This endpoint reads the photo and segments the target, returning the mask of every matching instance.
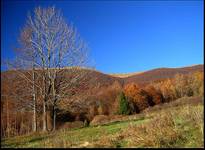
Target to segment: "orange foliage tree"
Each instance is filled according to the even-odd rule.
[[[177,95],[176,94],[175,86],[174,85],[173,80],[169,79],[166,79],[166,80],[158,82],[159,83],[154,83],[152,84],[156,90],[160,91],[161,92],[163,96],[164,102],[168,102],[173,100],[176,99]]]
[[[147,85],[145,88],[145,89],[150,96],[150,97],[154,103],[155,104],[159,104],[164,102],[163,96],[160,91],[159,91],[154,88],[155,87],[151,85]]]
[[[190,86],[193,92],[193,95],[197,95],[202,96],[204,95],[204,89],[203,91],[204,87],[204,83],[203,85],[204,81],[204,77],[203,72],[196,72],[192,74],[189,74],[189,80],[191,80],[190,83],[191,81],[190,85],[191,84]]]
[[[136,84],[132,83],[127,85],[126,85],[124,89],[124,92],[126,96],[128,99],[129,100],[133,101],[135,105],[135,107],[137,112],[142,110],[150,106],[151,105],[153,105],[153,102],[150,101],[150,97],[148,93],[143,89]]]
[[[97,101],[101,101],[100,102],[98,109],[100,114],[108,115],[109,114],[114,114],[118,111],[119,103],[118,99],[117,99],[119,94],[122,90],[121,84],[117,81],[113,82],[110,86],[106,86],[101,88],[96,91],[95,96]]]
[[[186,96],[192,96],[193,94],[193,92],[190,85],[191,79],[190,81],[187,75],[179,74],[177,74],[174,78],[174,83],[176,95],[177,99],[178,98]]]

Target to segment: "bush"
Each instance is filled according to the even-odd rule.
[[[104,114],[103,109],[103,107],[101,103],[98,108],[98,113],[99,115],[103,115]]]
[[[131,113],[130,112],[129,104],[123,92],[121,92],[119,98],[119,114],[127,115]]]
[[[107,123],[109,121],[108,116],[104,115],[96,115],[90,123],[91,126],[99,125]]]
[[[60,127],[63,128],[69,128],[67,129],[75,128],[79,128],[84,127],[84,125],[83,121],[75,121],[73,122],[66,122]]]
[[[88,121],[87,120],[86,118],[84,121],[84,127],[88,127],[89,125]]]

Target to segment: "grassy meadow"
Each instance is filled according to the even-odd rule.
[[[112,148],[123,147],[163,147],[167,148],[168,147],[204,147],[203,130],[204,130],[203,117],[203,104],[194,104],[188,104],[173,106],[169,104],[169,107],[161,106],[161,109],[156,110],[152,109],[143,113],[143,116],[136,119],[109,123],[105,125],[91,126],[86,127],[82,128],[68,129],[62,129],[55,132],[49,133],[37,133],[23,136],[19,136],[10,138],[2,139],[1,143],[1,147],[8,148],[16,148],[20,147],[29,148],[42,148],[49,147],[47,148],[70,147],[114,147]],[[185,100],[185,98],[181,100]]]

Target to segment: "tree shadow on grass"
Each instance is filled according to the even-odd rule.
[[[40,141],[44,139],[48,138],[48,136],[44,137],[40,137],[34,138],[29,141],[29,143],[34,142]]]
[[[46,139],[52,135],[46,135],[48,136],[33,137],[32,139],[28,140],[21,141],[17,141],[10,143],[11,142],[7,143],[6,144],[6,140],[2,140],[1,143],[1,147],[4,148],[2,147],[6,148],[9,148],[22,147],[28,144],[34,143],[35,142],[39,142]]]

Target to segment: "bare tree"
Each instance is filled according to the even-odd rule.
[[[60,11],[55,9],[54,7],[42,8],[38,7],[35,10],[33,15],[29,14],[27,25],[32,32],[31,36],[29,36],[29,44],[36,53],[38,58],[34,61],[38,68],[42,70],[42,82],[43,87],[42,91],[43,99],[43,130],[46,130],[46,108],[48,107],[48,103],[52,105],[53,109],[53,128],[55,131],[56,109],[59,100],[63,99],[65,95],[64,91],[67,88],[71,88],[74,84],[80,80],[85,76],[85,72],[80,67],[88,65],[88,49],[84,41],[80,37],[76,29],[72,25],[68,25],[62,15]],[[72,76],[69,80],[65,78],[67,71]],[[66,70],[65,67],[69,67]]]
[[[31,64],[32,71],[32,77],[30,82],[31,82],[32,87],[32,91],[33,107],[33,130],[34,132],[37,131],[37,125],[36,108],[36,92],[35,79],[35,70],[36,64],[35,66],[36,53],[35,48],[33,48],[30,42],[31,34],[32,36],[32,31],[30,27],[29,26],[25,26],[21,32],[19,42],[21,45],[21,46],[18,50],[17,48],[18,53],[20,50],[20,59],[24,61],[28,64],[28,63]]]
[[[26,104],[23,102],[23,99],[30,96],[28,90],[25,88],[29,87],[25,85],[21,78],[13,71],[9,71],[7,72],[2,74],[1,77],[2,86],[1,93],[1,103],[2,101],[4,105],[2,106],[3,110],[2,115],[2,121],[6,123],[7,124],[2,124],[3,128],[4,128],[3,131],[5,133],[6,130],[6,135],[4,134],[2,135],[5,136],[13,135],[17,133],[17,124],[19,124],[15,118],[18,112],[22,110],[22,108],[28,108],[28,105],[24,105]],[[29,97],[27,102],[30,104],[32,104],[30,100],[30,98]],[[21,89],[26,89],[27,91],[27,93],[23,93],[23,90]],[[26,110],[31,110],[34,108],[32,107]],[[20,85],[17,81],[20,80]],[[19,99],[22,100],[22,101],[19,101]]]
[[[39,7],[34,9],[33,13],[28,14],[27,22],[21,32],[19,41],[20,47],[15,50],[17,55],[17,57],[14,62],[8,64],[14,68],[17,74],[28,83],[28,91],[32,96],[32,101],[25,101],[25,98],[21,98],[21,96],[18,96],[19,101],[24,101],[24,105],[30,106],[33,111],[33,131],[37,131],[37,120],[36,113],[39,112],[39,108],[36,107],[37,99],[39,100],[42,105],[42,113],[43,127],[43,131],[48,131],[47,122],[47,112],[50,105],[52,107],[53,125],[53,131],[56,127],[56,111],[58,107],[60,101],[73,95],[73,90],[79,86],[79,83],[82,83],[86,75],[90,71],[86,71],[82,67],[89,67],[88,50],[87,46],[80,36],[75,28],[71,24],[67,24],[60,11],[55,9],[55,7],[44,8]]]
[[[14,96],[16,100],[17,99],[19,103],[22,102],[21,106],[24,106],[29,107],[32,109],[33,113],[33,130],[34,132],[37,131],[36,103],[36,94],[35,73],[36,75],[35,66],[35,62],[36,56],[35,49],[33,49],[29,42],[32,32],[31,30],[32,29],[27,26],[25,26],[21,31],[21,32],[20,36],[18,40],[20,46],[13,51],[16,53],[16,58],[13,60],[8,60],[4,61],[9,69],[11,70],[15,70],[15,72],[17,75],[17,76],[21,78],[22,83],[23,85],[23,81],[26,81],[28,84],[27,94],[28,92],[32,97],[32,101],[31,101],[28,99],[27,98],[25,102],[25,96],[27,96],[28,95],[24,93],[24,96],[23,94],[19,95],[16,93],[11,93],[13,94],[8,96]],[[30,104],[26,106],[25,104]],[[20,85],[19,88],[20,90]]]

